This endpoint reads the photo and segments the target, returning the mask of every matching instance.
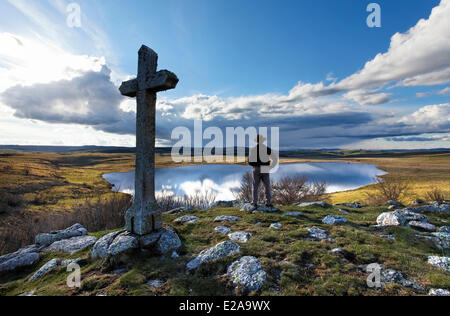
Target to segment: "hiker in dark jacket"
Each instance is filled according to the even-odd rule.
[[[259,187],[262,180],[265,187],[266,199],[266,206],[272,207],[272,197],[270,179],[270,174],[269,172],[271,164],[270,158],[272,154],[272,149],[263,144],[267,139],[262,135],[258,135],[256,139],[257,145],[250,150],[249,157],[249,163],[253,168],[253,205],[256,209],[258,207]]]

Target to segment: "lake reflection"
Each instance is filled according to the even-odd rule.
[[[199,165],[195,166],[156,169],[155,188],[157,195],[163,191],[170,192],[178,196],[191,195],[213,191],[217,196],[217,200],[223,200],[225,201],[234,200],[233,190],[239,187],[242,176],[247,172],[252,170],[251,167],[234,165]],[[307,177],[309,181],[327,181],[327,192],[329,193],[350,190],[373,183],[374,176],[387,174],[384,171],[377,169],[375,165],[342,163],[303,163],[281,164],[277,173],[271,175],[272,179],[276,181],[286,176],[293,176],[298,175]],[[115,186],[115,189],[121,192],[134,194],[134,171],[125,173],[110,173],[103,176],[106,180]]]

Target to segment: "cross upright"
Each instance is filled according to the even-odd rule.
[[[157,205],[155,197],[155,162],[156,98],[157,92],[174,89],[179,81],[175,74],[166,70],[157,71],[157,67],[158,55],[151,49],[144,44],[139,51],[138,70],[138,74],[136,79],[124,82],[119,89],[122,95],[137,98],[136,141],[136,159],[135,182],[135,192],[133,204],[126,214],[126,230],[131,233],[141,236],[157,231],[162,228],[162,215]]]

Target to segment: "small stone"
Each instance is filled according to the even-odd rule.
[[[322,221],[322,223],[330,225],[339,225],[347,223],[347,219],[344,217],[340,216],[336,216],[328,215]]]
[[[254,212],[265,213],[275,213],[280,211],[276,208],[272,206],[258,206]]]
[[[306,227],[305,229],[309,231],[310,233],[308,239],[308,240],[317,241],[325,241],[334,242],[334,239],[330,238],[329,237],[329,232],[325,230],[315,227]]]
[[[161,280],[151,280],[147,282],[147,286],[152,289],[157,289],[161,287],[165,284],[165,282]]]
[[[267,276],[266,272],[263,269],[258,259],[254,257],[247,256],[240,259],[232,263],[228,269],[227,274],[228,278],[232,281],[234,286],[239,287],[243,292],[247,293],[257,291],[262,288],[263,285],[266,280]]]
[[[425,201],[421,199],[416,199],[412,201],[411,204],[412,205],[420,205],[425,203]]]
[[[280,229],[284,226],[280,223],[274,223],[270,225],[270,228],[275,229]]]
[[[174,223],[179,223],[183,224],[187,223],[190,224],[194,224],[195,222],[199,220],[199,218],[195,216],[190,216],[186,215],[176,219],[175,221],[174,219]]]
[[[431,289],[428,294],[430,296],[439,296],[441,297],[450,296],[450,291],[442,289]]]
[[[17,296],[22,297],[32,297],[36,296],[35,293],[35,291],[29,291],[31,292],[26,292],[19,295]]]
[[[358,202],[353,202],[355,203],[347,203],[337,204],[337,206],[342,206],[351,208],[356,209],[361,208],[362,206],[362,204]]]
[[[348,211],[343,209],[339,209],[338,211],[345,214],[352,214]]]
[[[171,256],[172,260],[173,258],[174,260],[179,258],[180,257],[176,251],[173,251]]]
[[[433,231],[436,229],[435,225],[429,223],[425,223],[416,221],[412,221],[407,224],[412,227],[417,228],[428,231]]]
[[[65,239],[55,242],[43,250],[45,252],[51,252],[53,251],[58,252],[62,252],[72,254],[85,249],[95,244],[98,238],[91,236],[82,236],[80,237],[74,237],[69,239]]]
[[[381,238],[390,239],[388,240],[396,241],[395,236],[391,235],[380,235]]]
[[[52,259],[39,269],[29,280],[30,281],[36,280],[37,279],[41,277],[55,269],[60,265],[60,259]]]
[[[251,238],[252,236],[252,234],[247,232],[233,232],[235,233],[230,233],[228,236],[231,240],[239,242],[244,243],[248,242]]]
[[[256,210],[256,208],[253,204],[249,203],[247,203],[242,206],[241,211],[246,212],[252,212]]]
[[[293,212],[286,212],[282,214],[284,215],[298,217],[303,216],[303,213],[299,212],[295,212],[295,211]]]
[[[190,271],[197,268],[203,263],[212,261],[236,254],[240,252],[240,247],[237,243],[229,241],[225,241],[220,243],[213,247],[204,250],[195,258],[188,263],[186,267],[187,271]]]
[[[442,226],[441,228],[440,226],[439,232],[441,232],[450,233],[450,226]]]
[[[157,247],[158,251],[162,254],[166,254],[172,251],[176,250],[180,248],[182,244],[180,239],[178,235],[171,229],[165,229],[160,238],[157,244]]]
[[[241,220],[241,218],[236,216],[222,215],[223,216],[219,216],[214,219],[214,222],[222,222],[226,221],[231,222],[236,222]]]
[[[166,212],[164,212],[164,214],[173,215],[181,213],[189,212],[193,210],[193,208],[191,207],[179,207]]]
[[[328,208],[332,207],[331,205],[325,202],[321,201],[316,201],[318,202],[307,202],[299,203],[298,206],[301,207],[315,206],[319,206],[324,208]]]
[[[434,266],[445,270],[449,272],[450,272],[450,258],[448,257],[429,256],[428,259],[428,263]]]
[[[344,250],[340,248],[334,248],[336,249],[332,249],[331,252],[334,253],[339,254],[343,254],[344,252]]]
[[[224,235],[229,235],[227,234],[231,233],[231,229],[226,226],[219,226],[214,229],[215,231],[220,233]]]
[[[401,203],[397,201],[391,200],[390,200],[386,202],[386,205],[392,206],[400,208],[404,207],[405,206]]]

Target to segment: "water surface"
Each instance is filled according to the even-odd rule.
[[[223,200],[225,201],[234,200],[233,189],[238,188],[243,175],[247,172],[252,170],[251,167],[235,165],[199,165],[191,166],[156,169],[155,184],[155,188],[157,196],[164,191],[178,196],[191,195],[213,191],[217,196],[217,200]],[[272,179],[276,181],[286,176],[296,176],[294,175],[306,176],[310,182],[317,181],[321,182],[324,181],[328,183],[327,192],[331,193],[355,189],[367,185],[372,184],[375,176],[387,174],[373,165],[367,164],[353,164],[341,162],[334,162],[332,163],[303,163],[281,164],[277,173],[271,175]],[[107,181],[114,185],[115,189],[121,192],[134,194],[134,171],[125,173],[110,173],[103,176]]]

